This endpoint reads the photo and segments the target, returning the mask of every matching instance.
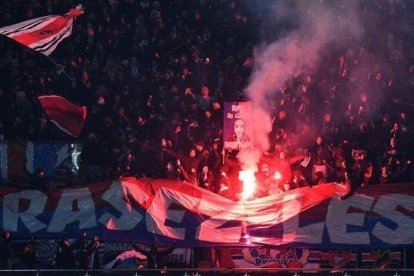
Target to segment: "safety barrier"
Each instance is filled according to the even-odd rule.
[[[208,269],[132,269],[94,270],[88,271],[76,269],[76,270],[49,269],[7,270],[0,270],[0,275],[34,275],[38,276],[57,275],[87,276],[108,275],[128,275],[132,276],[161,275],[186,276],[206,276],[222,274],[228,276],[250,276],[269,275],[273,274],[283,276],[317,275],[359,276],[368,276],[372,275],[381,276],[409,276],[414,275],[414,269],[356,269],[336,270],[328,269],[310,270],[300,269],[278,268],[268,268],[264,269],[256,268],[250,269],[246,268],[242,269],[218,269],[210,268]]]

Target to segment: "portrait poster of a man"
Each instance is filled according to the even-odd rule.
[[[252,147],[253,131],[251,121],[251,102],[224,102],[224,122],[223,126],[224,144],[224,148],[227,150],[234,150],[247,149]]]

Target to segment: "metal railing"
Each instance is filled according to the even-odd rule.
[[[61,275],[84,276],[107,275],[128,275],[133,276],[156,275],[192,276],[204,276],[222,274],[227,276],[230,275],[251,276],[272,274],[281,276],[320,275],[359,276],[368,276],[372,275],[379,276],[414,276],[414,269],[329,269],[322,268],[320,269],[286,268],[236,268],[232,269],[220,268],[182,268],[176,269],[172,268],[170,269],[114,269],[110,270],[100,269],[86,271],[82,269],[27,269],[5,270],[0,270],[0,275],[33,275],[37,276],[46,275]]]

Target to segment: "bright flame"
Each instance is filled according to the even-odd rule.
[[[280,172],[276,171],[274,177],[276,180],[280,180],[282,177]]]
[[[252,197],[255,190],[256,183],[256,179],[254,171],[255,170],[249,169],[245,170],[241,170],[239,173],[239,180],[243,181],[243,186],[242,197],[244,200],[248,199]]]

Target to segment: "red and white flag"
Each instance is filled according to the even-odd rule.
[[[59,15],[53,15],[45,16],[18,23],[0,28],[0,34],[8,37],[47,56],[51,54],[56,48],[59,43],[65,38],[72,34],[72,30],[73,22],[75,18],[83,13],[81,6],[79,6],[74,9],[71,9],[68,13],[63,16]]]
[[[39,96],[38,98],[49,120],[55,124],[59,128],[63,131],[72,136],[78,137],[81,131],[86,120],[87,114],[87,106],[79,106],[64,98],[56,95],[51,95],[49,96]]]

